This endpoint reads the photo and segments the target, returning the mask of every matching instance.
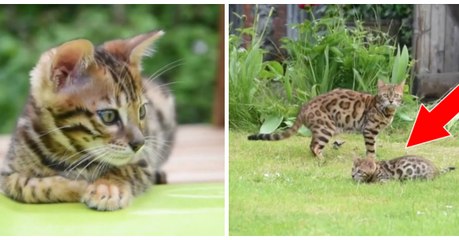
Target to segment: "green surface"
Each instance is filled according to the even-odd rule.
[[[207,183],[205,184],[188,184],[155,186],[146,193],[136,198],[128,208],[119,211],[109,212],[100,212],[89,209],[82,203],[36,204],[26,204],[18,203],[0,194],[0,235],[224,235],[224,183]]]

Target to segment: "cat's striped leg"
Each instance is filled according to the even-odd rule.
[[[365,128],[363,131],[364,140],[365,142],[366,152],[366,156],[373,159],[376,159],[376,137],[379,132],[378,131],[373,129]]]
[[[117,210],[128,206],[134,196],[143,192],[150,186],[155,183],[156,179],[155,172],[147,164],[138,164],[136,165],[133,164],[115,168],[100,178],[96,180],[88,186],[81,200],[83,202],[90,208],[105,211]]]
[[[322,151],[325,146],[329,141],[333,135],[334,134],[334,130],[328,129],[324,127],[320,126],[316,126],[318,127],[309,127],[312,131],[312,139],[310,144],[310,148],[314,155],[321,159],[323,158]]]
[[[1,183],[2,188],[5,194],[14,199],[21,202],[32,203],[70,202],[78,202],[80,199],[82,194],[87,186],[87,182],[82,180],[77,181],[68,179],[60,176],[40,177],[23,175],[16,172],[2,172]]]

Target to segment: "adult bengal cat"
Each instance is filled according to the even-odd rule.
[[[397,107],[401,104],[403,93],[404,82],[397,84],[388,84],[378,80],[378,93],[375,95],[368,94],[346,89],[336,89],[330,92],[317,96],[307,103],[303,105],[293,126],[286,130],[280,133],[266,134],[255,134],[248,137],[249,140],[281,140],[289,137],[296,133],[303,124],[311,130],[312,134],[312,138],[310,148],[314,155],[322,159],[322,150],[329,141],[332,136],[344,131],[356,131],[363,134],[365,142],[367,156],[375,159],[375,143],[377,134],[392,122]]]
[[[150,53],[149,46],[164,34],[161,30],[136,36],[129,39],[109,41],[97,47],[87,40],[79,39],[67,42],[42,54],[38,62],[30,75],[30,93],[24,110],[18,121],[7,156],[0,169],[0,186],[6,195],[18,201],[29,203],[70,202],[81,201],[91,208],[99,210],[116,210],[127,206],[134,196],[141,193],[154,183],[162,180],[158,178],[161,174],[160,168],[167,159],[173,143],[176,124],[174,99],[165,86],[143,78],[141,74],[141,57]]]

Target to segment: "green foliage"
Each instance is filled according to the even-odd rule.
[[[263,78],[268,78],[275,75],[275,70],[273,73],[267,72],[264,67],[269,63],[263,63],[263,58],[264,50],[260,48],[260,42],[263,36],[263,32],[259,35],[255,30],[258,26],[258,18],[256,18],[253,27],[242,29],[237,29],[239,35],[230,34],[229,39],[229,57],[230,61],[229,68],[229,112],[230,126],[238,128],[251,128],[256,124],[257,112],[254,111],[257,100],[262,90],[261,86]],[[252,40],[246,42],[242,42],[246,36]],[[245,43],[245,48],[241,47]],[[263,26],[265,30],[267,26]],[[271,69],[278,69],[274,67]]]
[[[351,20],[357,18],[367,21],[375,22],[380,25],[383,20],[390,21],[389,24],[394,26],[398,24],[400,28],[396,29],[396,34],[397,41],[401,46],[406,45],[410,50],[411,48],[413,33],[413,13],[414,5],[410,4],[349,4],[342,6],[344,12],[343,17]]]
[[[268,116],[264,121],[261,127],[259,132],[262,133],[271,133],[275,131],[282,122],[283,118],[278,116]]]
[[[408,73],[409,73],[407,68],[409,67],[409,55],[408,50],[406,46],[404,46],[401,55],[400,52],[400,48],[397,48],[397,53],[395,57],[392,69],[392,73],[390,81],[392,83],[399,83],[407,79],[408,77]]]
[[[449,122],[448,123],[445,127],[445,129],[451,133],[454,132],[459,132],[459,114],[458,114]]]
[[[178,119],[180,123],[201,122],[210,121],[216,71],[218,35],[218,27],[219,5],[74,5],[6,5],[0,11],[0,110],[2,114],[0,121],[0,132],[5,133],[11,131],[26,99],[28,88],[29,72],[35,64],[41,53],[66,41],[77,38],[87,38],[96,44],[100,44],[107,40],[130,37],[157,29],[164,29],[167,34],[154,45],[155,53],[152,58],[146,58],[143,65],[146,76],[152,75],[156,76],[171,87],[173,92],[176,96]]]
[[[310,137],[312,134],[310,130],[303,125],[298,129],[298,134],[302,136],[305,136]],[[286,126],[286,128],[288,128],[292,127],[296,119],[296,117],[288,117],[284,122],[284,123]]]
[[[444,127],[447,131],[454,135],[454,133],[459,133],[459,113],[451,119]],[[442,98],[438,99],[433,102],[426,104],[424,104],[426,108],[430,111],[436,107],[447,95],[446,93]],[[455,135],[458,136],[459,136],[459,135]]]
[[[330,16],[306,22],[293,26],[299,33],[297,40],[285,38],[283,47],[288,51],[290,58],[287,63],[289,70],[294,71],[293,75],[287,80],[291,81],[294,88],[300,89],[304,92],[295,96],[300,101],[306,101],[313,97],[338,87],[354,89],[360,91],[374,92],[377,80],[388,77],[392,68],[394,57],[394,48],[390,37],[385,33],[365,29],[362,21],[356,21],[354,26],[348,26],[344,20],[338,16]]]
[[[264,130],[273,128],[273,123],[279,123],[277,127],[285,127],[292,121],[288,119],[296,117],[300,106],[314,97],[336,88],[346,88],[364,92],[376,93],[376,82],[380,79],[390,82],[400,82],[408,77],[412,64],[409,58],[409,52],[405,46],[400,54],[400,49],[395,47],[394,39],[386,33],[374,28],[368,28],[363,21],[355,20],[352,25],[344,18],[342,9],[335,5],[329,5],[327,9],[327,15],[320,18],[307,21],[291,26],[297,30],[299,36],[295,39],[284,38],[282,47],[288,52],[289,59],[281,63],[274,61],[262,62],[264,52],[257,42],[264,36],[256,36],[254,29],[259,29],[256,24],[252,27],[239,32],[250,34],[252,41],[246,42],[246,49],[240,48],[244,35],[231,35],[230,43],[230,127],[251,130],[270,119],[268,123],[262,124]],[[396,122],[409,120],[408,114],[399,111]],[[235,88],[236,82],[241,86],[244,81],[244,87]],[[411,107],[417,103],[410,102]],[[407,96],[408,101],[413,98]]]

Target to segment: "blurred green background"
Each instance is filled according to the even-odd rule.
[[[167,34],[154,45],[155,53],[152,58],[145,58],[143,66],[145,77],[163,71],[159,79],[168,84],[176,97],[178,119],[179,123],[210,122],[216,78],[218,51],[218,33],[219,5],[3,5],[0,9],[0,133],[10,133],[14,127],[17,118],[22,110],[28,93],[29,83],[29,74],[41,53],[64,42],[77,38],[85,38],[97,45],[109,40],[128,37],[158,29],[163,29]]]

